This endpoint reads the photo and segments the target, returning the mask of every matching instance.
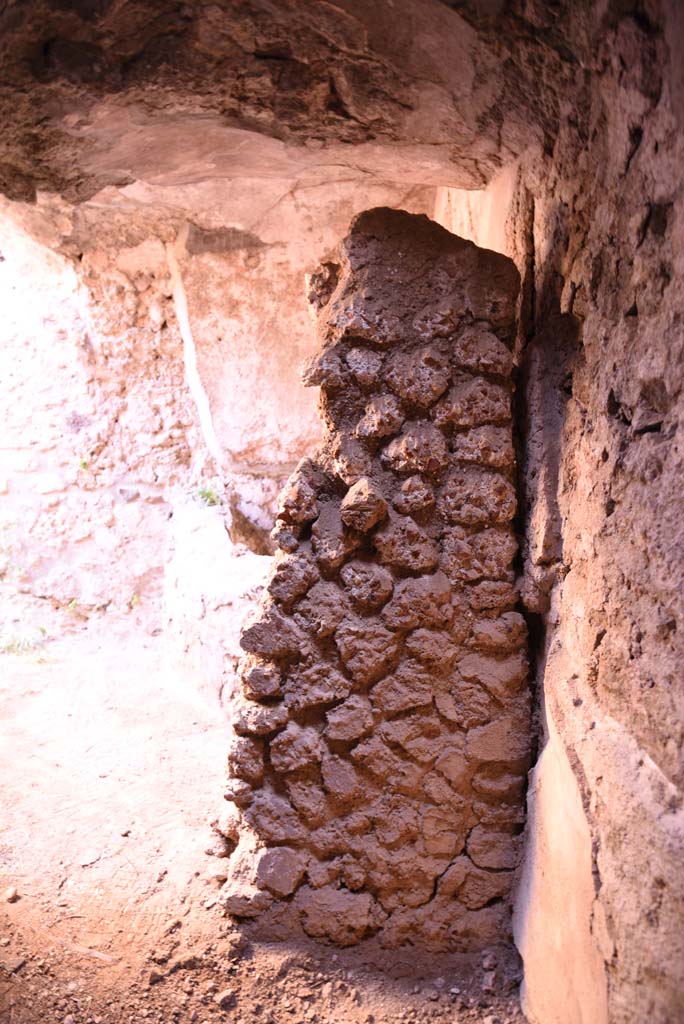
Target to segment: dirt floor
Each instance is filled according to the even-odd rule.
[[[209,823],[220,809],[227,727],[219,703],[182,682],[166,664],[162,639],[104,619],[95,624],[73,624],[33,650],[18,650],[24,643],[5,643],[0,659],[0,1021],[5,1024],[136,1024],[140,1022],[217,1022],[368,1024],[399,1021],[438,1021],[507,1024],[524,1020],[517,1006],[517,973],[497,950],[484,957],[420,961],[411,950],[385,954],[371,946],[346,952],[309,943],[291,946],[254,940],[217,910],[216,858],[207,854],[213,843]]]

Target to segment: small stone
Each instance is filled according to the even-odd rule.
[[[489,971],[484,974],[482,982],[482,990],[485,992],[490,992],[494,991],[496,983],[496,971]]]
[[[235,993],[233,989],[228,988],[219,992],[214,998],[214,1003],[222,1009],[230,1009],[235,1003]]]
[[[20,897],[17,888],[12,885],[5,890],[4,894],[4,898],[6,902],[10,903],[14,903],[18,901]]]
[[[362,477],[351,487],[341,503],[340,513],[342,521],[348,526],[362,532],[367,532],[384,519],[387,513],[387,504],[378,487],[366,477]]]

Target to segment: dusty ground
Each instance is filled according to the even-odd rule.
[[[519,1021],[514,975],[506,971],[499,953],[495,992],[487,992],[482,958],[422,963],[410,951],[386,955],[372,948],[343,952],[311,944],[294,947],[254,941],[218,913],[215,903],[219,883],[210,877],[218,862],[205,852],[212,844],[208,823],[219,809],[225,745],[225,722],[218,702],[189,691],[166,665],[162,640],[127,622],[115,626],[103,619],[97,624],[67,623],[39,649],[0,653],[0,818],[0,1021],[4,1024],[122,1024],[131,1022],[297,1022],[482,1021],[490,1024]]]

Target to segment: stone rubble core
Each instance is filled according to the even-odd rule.
[[[511,260],[454,236],[425,217],[380,208],[358,216],[336,255],[311,278],[310,303],[317,314],[321,350],[303,374],[306,385],[320,386],[325,439],[313,456],[302,460],[281,494],[274,536],[279,548],[258,614],[242,631],[241,691],[233,702],[226,813],[218,826],[234,848],[220,902],[228,914],[263,921],[272,935],[298,931],[345,946],[375,935],[388,948],[408,943],[434,950],[470,950],[510,938],[510,890],[524,815],[523,794],[530,753],[530,713],[524,620],[518,612],[513,563],[518,547],[511,523],[516,509],[511,413],[513,340],[519,277]]]

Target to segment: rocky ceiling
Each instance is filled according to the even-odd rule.
[[[361,182],[374,178],[411,184],[482,188],[499,168],[534,142],[550,150],[570,93],[576,98],[582,75],[592,60],[589,27],[612,16],[586,0],[560,2],[483,0],[444,3],[437,0],[172,0],[8,0],[0,5],[0,189],[9,199],[32,202],[37,191],[56,193],[71,203],[83,203],[108,186],[125,187],[135,181],[169,185],[238,177],[290,179],[350,174]]]

